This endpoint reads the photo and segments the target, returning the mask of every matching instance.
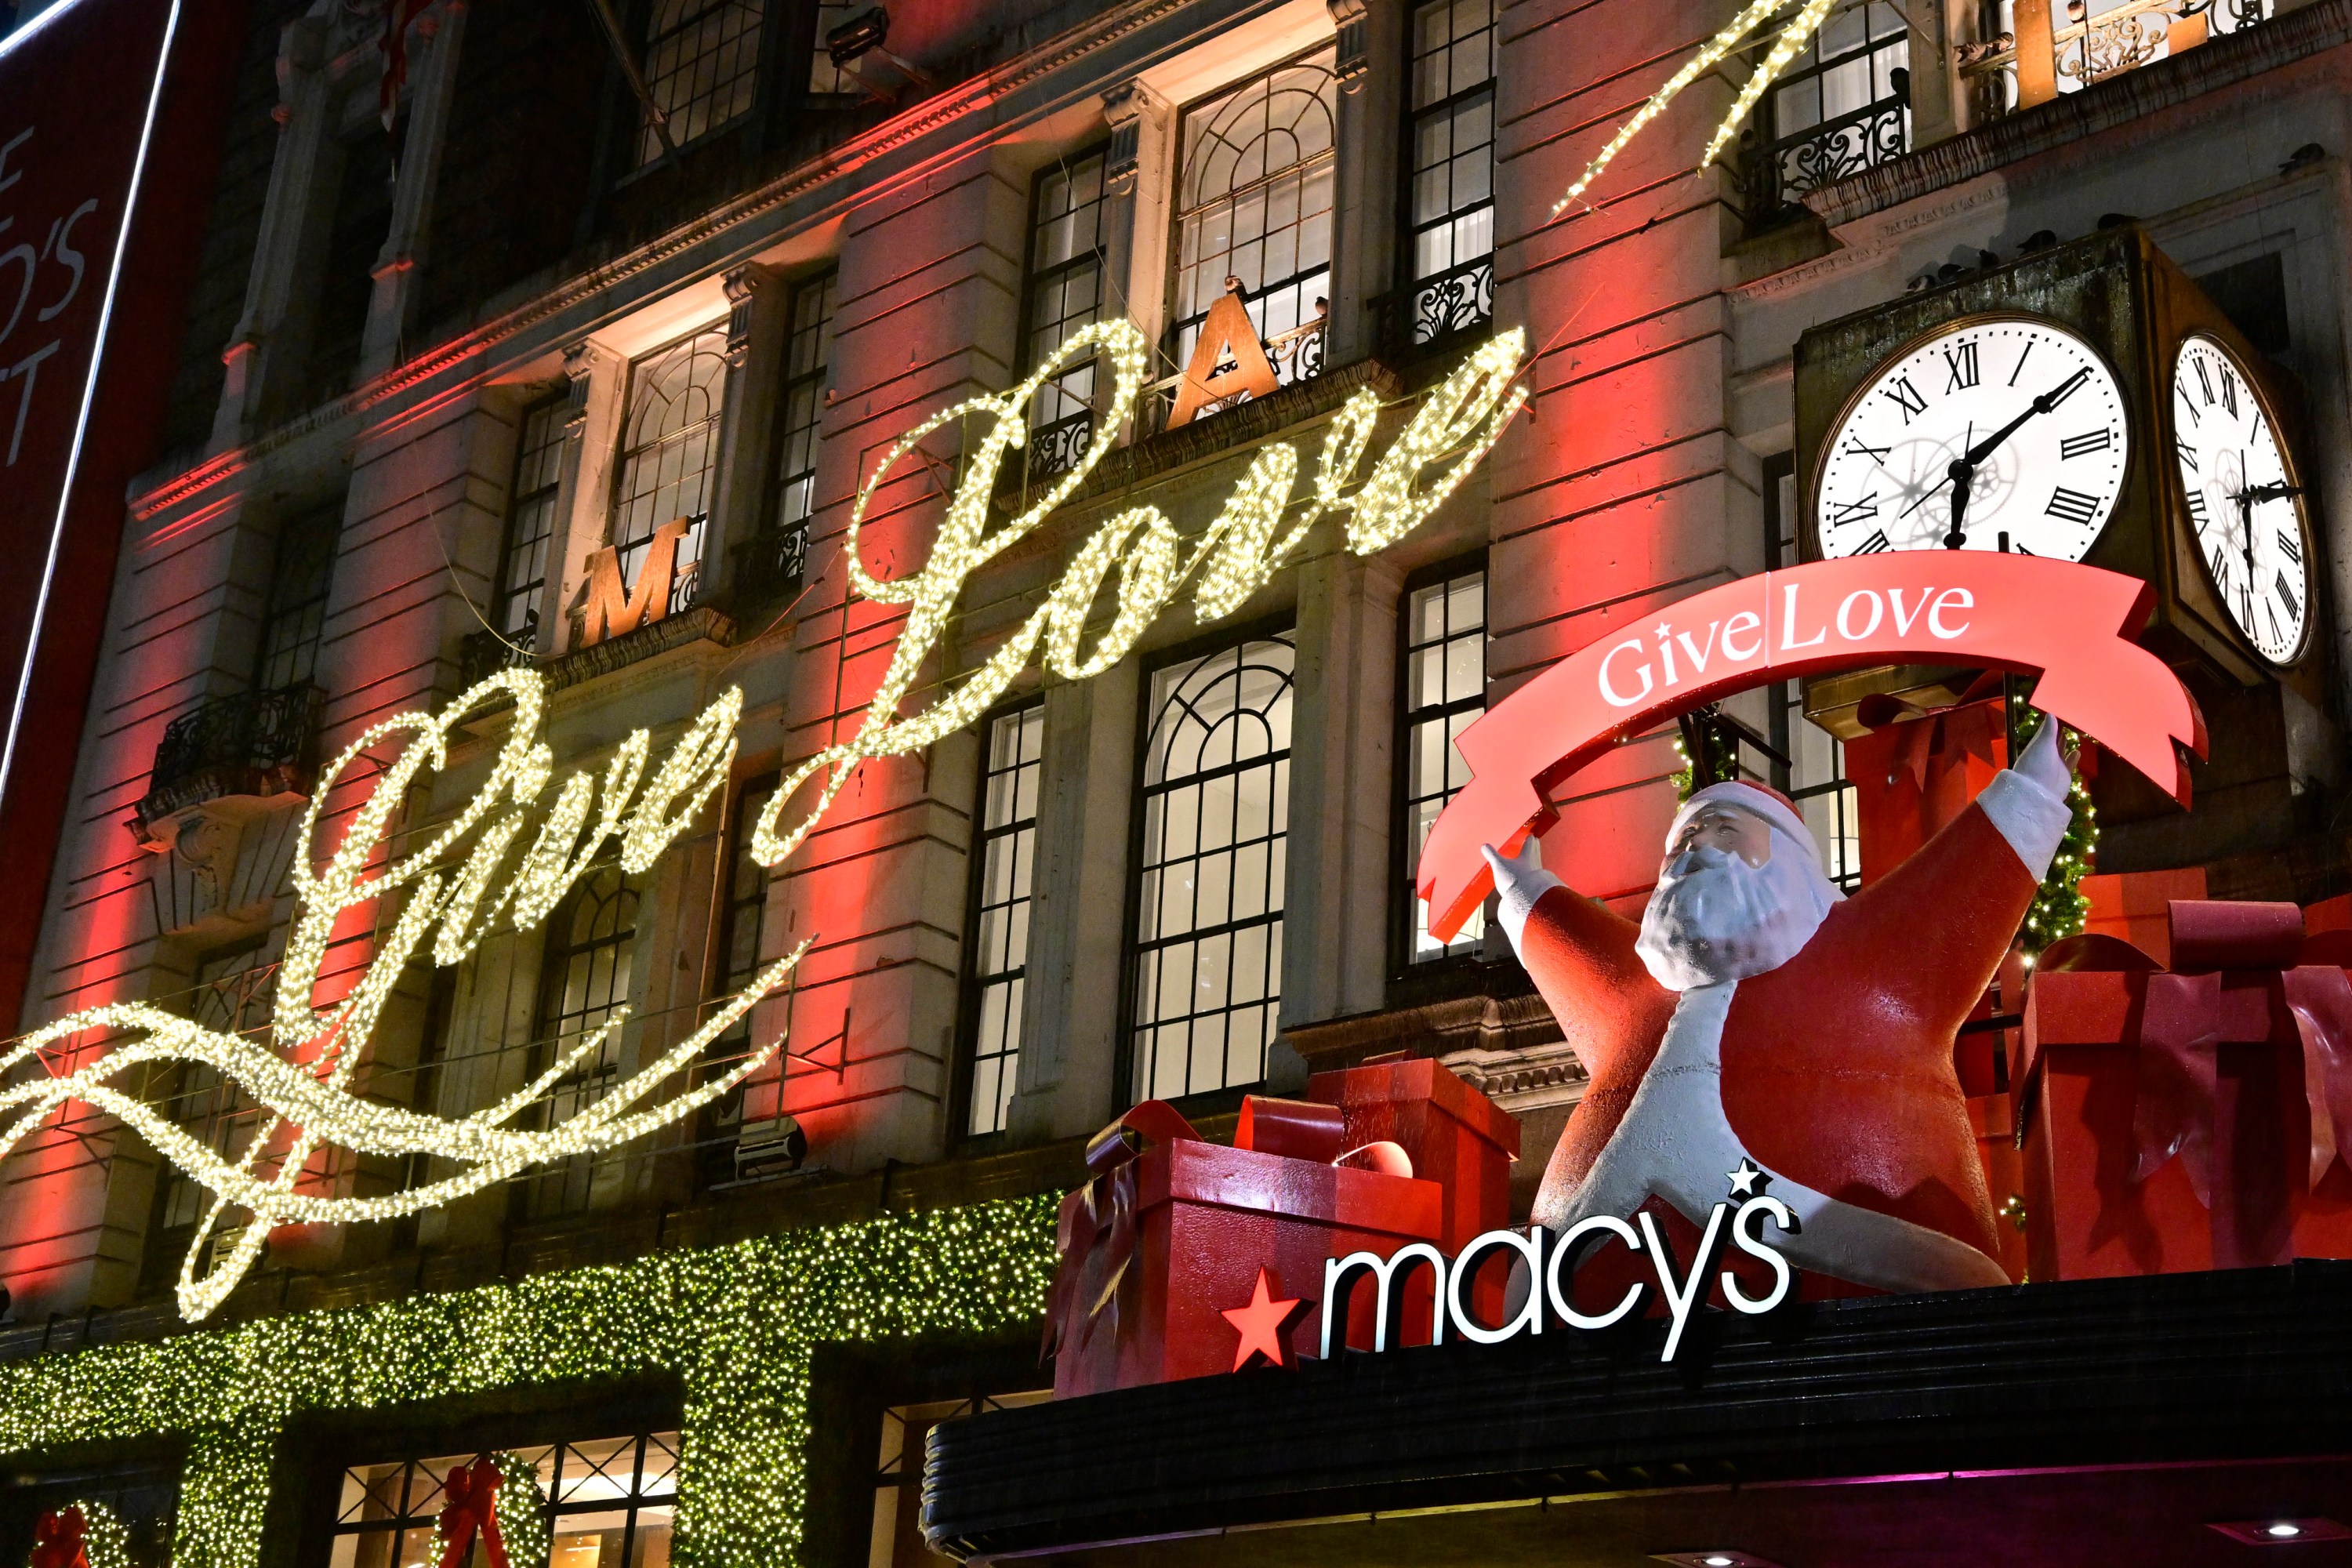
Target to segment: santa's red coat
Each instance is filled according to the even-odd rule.
[[[1759,1164],[1840,1201],[1926,1226],[1998,1257],[1993,1215],[1953,1054],[1957,1031],[1983,995],[2033,898],[2037,881],[1980,806],[1971,805],[1896,869],[1833,908],[1801,952],[1777,969],[1740,981],[1724,1024],[1720,1051],[1724,1110],[1733,1131]],[[1638,925],[1563,888],[1551,889],[1531,908],[1519,939],[1522,959],[1591,1077],[1548,1168],[1536,1217],[1571,1196],[1619,1125],[1659,1047],[1677,998],[1651,977],[1634,951]]]

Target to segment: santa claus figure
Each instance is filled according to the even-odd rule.
[[[1532,1217],[1558,1232],[1591,1215],[1629,1215],[1654,1197],[1699,1225],[1746,1161],[1761,1169],[1801,1227],[1774,1245],[1797,1266],[1857,1285],[1900,1292],[2002,1285],[1992,1213],[1953,1058],[1956,1035],[1997,971],[2068,826],[2070,770],[2048,722],[2016,763],[1903,865],[1850,899],[1825,877],[1812,836],[1786,795],[1742,780],[1696,791],[1674,818],[1656,888],[1639,926],[1570,890],[1542,868],[1533,837],[1516,860],[1485,850],[1495,873],[1501,924],[1588,1071],[1590,1085],[1549,1161]]]

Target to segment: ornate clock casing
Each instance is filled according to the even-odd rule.
[[[2130,432],[2130,456],[2105,525],[2082,559],[2152,583],[2158,599],[2146,641],[2169,661],[2202,666],[2248,687],[2276,675],[2234,625],[2205,568],[2173,453],[2173,365],[2178,344],[2196,332],[2217,339],[2261,376],[2268,405],[2278,413],[2292,476],[2298,432],[2291,390],[2228,320],[2136,225],[2116,227],[1807,331],[1795,351],[1795,460],[1802,516],[1799,540],[1804,559],[1821,558],[1816,498],[1826,442],[1851,400],[1886,363],[1939,328],[1976,316],[2036,316],[2054,321],[2087,342],[2105,361],[2121,392]],[[1937,671],[1871,671],[1808,687],[1806,707],[1836,730],[1852,731],[1851,708],[1867,690],[1934,689]]]

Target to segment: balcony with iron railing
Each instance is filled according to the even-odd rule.
[[[764,527],[753,538],[732,547],[732,602],[739,612],[781,604],[798,594],[805,584],[809,541],[808,523],[802,521],[780,527]]]
[[[2172,57],[2273,18],[2274,0],[2016,0],[2011,13],[2011,26],[1982,38],[1958,44],[1955,57],[1967,124],[1972,128]]]
[[[210,700],[169,722],[154,754],[148,790],[134,809],[131,830],[144,841],[163,819],[204,802],[233,798],[263,798],[307,793],[314,780],[321,692],[310,683],[247,692]]]

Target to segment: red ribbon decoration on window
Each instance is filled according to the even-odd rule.
[[[35,1521],[35,1544],[29,1557],[29,1568],[89,1568],[86,1550],[87,1521],[79,1505],[69,1505],[62,1510],[45,1512]]]
[[[481,1538],[490,1568],[509,1568],[496,1513],[494,1500],[504,1479],[491,1457],[484,1454],[468,1466],[458,1466],[449,1470],[443,1483],[447,1500],[436,1521],[444,1545],[438,1568],[464,1568],[478,1535]]]
[[[1434,822],[1415,873],[1433,938],[1451,939],[1493,886],[1479,847],[1490,843],[1507,853],[1557,820],[1552,788],[1616,744],[1704,703],[1762,685],[1812,674],[1902,662],[1971,666],[2040,675],[2030,701],[2090,737],[2187,805],[2190,783],[2175,744],[2205,754],[2204,723],[2189,691],[2161,660],[2134,641],[2153,606],[2153,589],[2139,579],[2088,566],[2011,553],[1942,550],[1888,552],[1757,574],[1640,615],[1552,665],[1472,723],[1456,744],[1473,776]]]

